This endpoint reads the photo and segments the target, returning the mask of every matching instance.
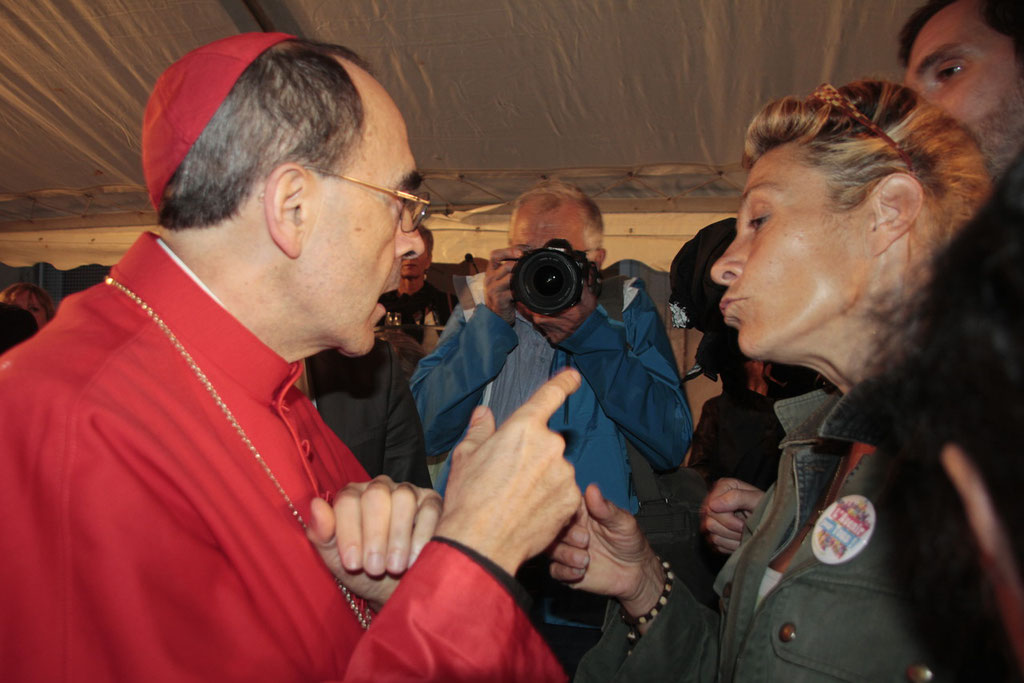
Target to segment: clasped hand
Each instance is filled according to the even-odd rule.
[[[475,409],[466,436],[452,453],[453,462],[443,514],[440,497],[433,491],[391,481],[387,476],[346,487],[338,494],[333,508],[320,498],[313,501],[308,536],[329,568],[343,585],[378,609],[391,596],[400,579],[435,533],[469,547],[513,575],[523,561],[546,548],[581,504],[572,466],[563,458],[564,440],[547,427],[548,418],[581,383],[580,373],[567,369],[549,380],[496,431],[492,414],[485,406]]]
[[[436,492],[406,483],[397,483],[382,475],[368,482],[349,484],[336,497],[333,509],[322,499],[313,499],[308,536],[333,574],[352,592],[365,599],[377,610],[386,601],[397,586],[399,578],[413,563],[434,534],[442,509],[441,498]]]

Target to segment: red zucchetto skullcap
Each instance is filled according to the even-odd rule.
[[[166,185],[244,70],[267,49],[278,43],[296,37],[283,33],[245,33],[216,41],[191,51],[167,69],[158,80],[145,110],[142,134],[142,159],[145,178],[151,202],[157,211]]]

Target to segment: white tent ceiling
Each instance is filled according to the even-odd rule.
[[[193,47],[243,31],[278,30],[351,47],[369,60],[407,118],[412,149],[443,214],[430,217],[438,241],[435,260],[456,261],[469,251],[479,255],[504,242],[504,204],[543,175],[575,181],[598,199],[608,218],[609,261],[632,257],[664,270],[680,244],[699,227],[734,209],[744,177],[738,166],[745,124],[765,101],[786,94],[805,94],[825,80],[839,84],[862,76],[897,77],[895,33],[919,0],[236,0],[4,0],[0,6],[0,111],[4,132],[0,170],[0,261],[12,266],[47,261],[63,269],[86,263],[111,264],[154,219],[146,199],[139,157],[139,128],[148,92],[162,70]]]

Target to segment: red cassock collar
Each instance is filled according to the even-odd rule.
[[[198,286],[190,277],[161,247],[156,234],[144,233],[111,271],[111,276],[133,291],[156,311],[187,349],[199,348],[240,386],[244,386],[257,398],[277,395],[298,377],[301,362],[289,364]],[[133,302],[125,298],[125,305],[136,306]]]

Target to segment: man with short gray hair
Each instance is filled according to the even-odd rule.
[[[475,405],[489,405],[499,425],[548,377],[563,367],[574,367],[584,376],[583,386],[548,424],[566,437],[566,459],[574,465],[580,490],[596,482],[607,499],[634,513],[639,505],[631,485],[627,441],[658,471],[679,466],[692,436],[691,416],[680,386],[673,354],[659,315],[641,280],[620,278],[604,283],[603,305],[599,305],[597,286],[582,286],[577,303],[556,312],[531,310],[529,302],[516,301],[511,281],[518,259],[554,240],[564,240],[595,272],[604,264],[603,219],[596,204],[574,185],[548,180],[527,191],[513,202],[508,248],[493,250],[486,273],[471,278],[468,295],[463,294],[434,352],[422,360],[410,383],[423,421],[428,456],[445,452],[460,439]],[[446,477],[444,469],[435,487],[443,491]]]

